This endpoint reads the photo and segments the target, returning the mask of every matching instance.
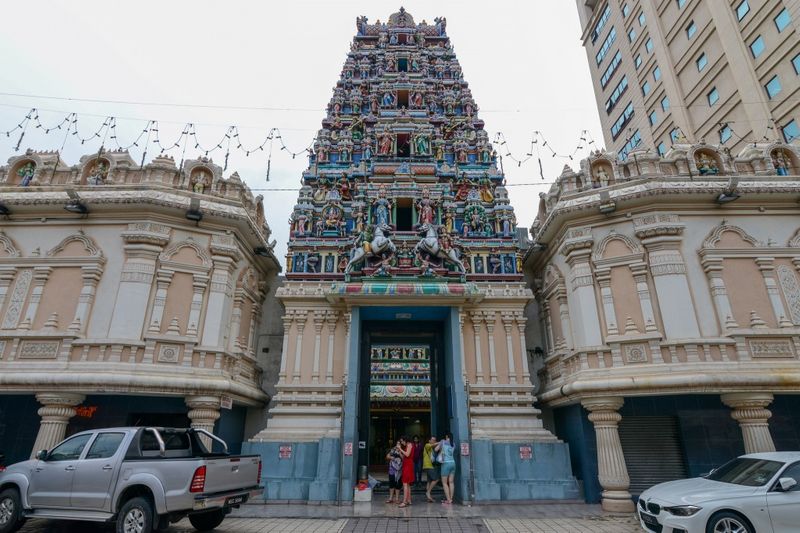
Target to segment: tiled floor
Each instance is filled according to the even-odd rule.
[[[550,518],[536,519],[484,519],[485,524],[491,533],[629,533],[640,532],[641,528],[634,518],[602,517],[597,518],[577,519],[554,519]]]

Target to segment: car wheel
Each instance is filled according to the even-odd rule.
[[[754,533],[753,529],[744,517],[736,513],[725,511],[715,514],[711,517],[706,528],[706,533]]]
[[[193,527],[199,531],[210,531],[214,529],[222,523],[226,515],[225,509],[220,509],[218,510],[189,515],[189,520]]]
[[[22,510],[21,499],[18,491],[14,487],[0,492],[0,533],[12,533],[21,528],[25,521],[22,515]]]
[[[152,533],[154,524],[153,520],[154,516],[152,504],[147,498],[137,497],[129,500],[123,505],[117,518],[116,527],[116,533]]]

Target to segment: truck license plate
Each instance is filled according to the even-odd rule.
[[[247,496],[245,495],[239,495],[241,496],[236,496],[228,498],[227,498],[226,502],[226,506],[238,505],[239,504],[243,503],[247,500]]]

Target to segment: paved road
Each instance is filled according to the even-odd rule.
[[[254,518],[228,518],[216,531],[220,533],[638,533],[640,529],[633,518],[620,517],[560,518],[452,518],[384,516],[342,519]],[[54,522],[41,520],[31,520],[19,533],[113,533],[114,529],[110,526],[85,523]],[[169,533],[193,533],[194,530],[186,520],[170,527]]]

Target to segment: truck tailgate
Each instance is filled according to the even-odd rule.
[[[252,487],[258,485],[258,473],[260,456],[228,456],[217,458],[210,458],[205,461],[206,467],[206,476],[203,493],[210,494]]]

